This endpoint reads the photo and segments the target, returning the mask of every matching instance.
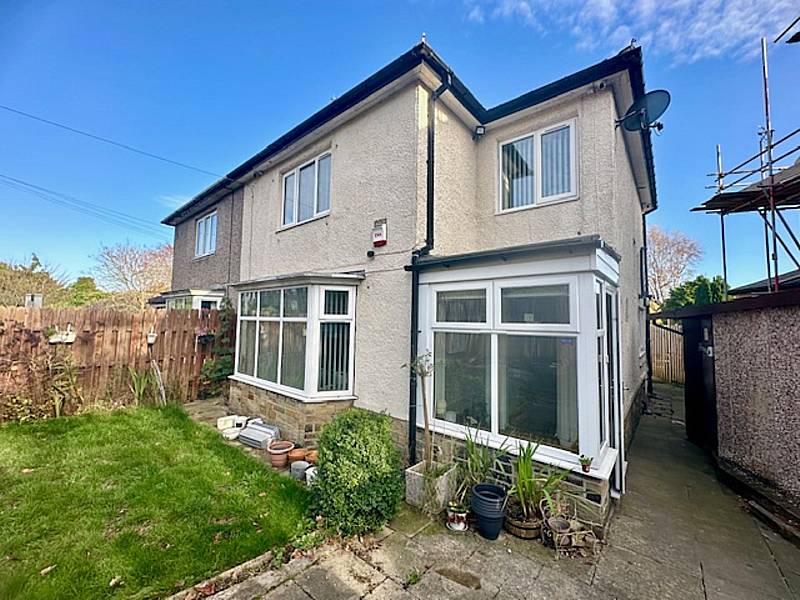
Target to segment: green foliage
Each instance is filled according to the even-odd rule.
[[[215,337],[215,345],[212,351],[214,357],[206,361],[202,366],[200,383],[203,396],[219,395],[228,381],[228,377],[233,374],[235,350],[234,345],[234,336],[236,320],[236,312],[229,298],[225,297],[220,303],[219,312],[219,330]]]
[[[137,406],[147,404],[154,396],[156,385],[155,379],[150,369],[136,370],[129,368],[129,372],[130,378],[129,387],[134,399],[134,404]]]
[[[65,286],[65,277],[54,269],[45,267],[34,253],[28,265],[8,262],[0,262],[0,305],[11,306],[23,306],[26,293],[43,293],[43,305],[46,307],[67,305],[68,292]]]
[[[401,458],[391,439],[389,417],[361,409],[352,408],[339,414],[323,428],[319,441],[319,471],[314,489],[317,509],[326,520],[326,526],[344,535],[355,535],[379,529],[393,517],[402,498],[404,485],[401,469]]]
[[[663,310],[672,310],[686,306],[711,304],[724,301],[725,297],[725,287],[724,280],[719,276],[714,276],[711,280],[702,275],[698,275],[695,279],[686,282],[674,288],[671,292],[669,298],[664,302]]]
[[[415,568],[410,571],[407,575],[405,581],[405,587],[409,587],[418,584],[421,580],[422,576],[420,572]]]
[[[107,298],[110,294],[99,289],[94,279],[88,276],[83,276],[77,278],[67,289],[68,296],[66,303],[72,307],[77,307],[90,306]]]
[[[502,460],[507,454],[505,443],[496,451],[481,443],[479,437],[478,429],[476,428],[473,433],[469,433],[465,439],[465,460],[459,464],[459,483],[456,494],[456,501],[462,505],[468,502],[468,497],[473,487],[478,484],[489,481],[493,478],[492,471],[497,461]]]
[[[520,448],[516,464],[516,477],[514,485],[510,491],[510,495],[516,498],[526,519],[535,516],[540,516],[540,507],[542,500],[546,501],[551,511],[555,508],[554,497],[560,485],[569,472],[565,470],[553,470],[543,475],[536,471],[533,458],[538,446],[529,443]]]
[[[192,421],[176,407],[132,409],[110,413],[96,413],[0,427],[0,507],[0,598],[11,600],[138,598],[162,598],[291,541],[307,512],[308,494],[304,486],[275,472],[254,457],[226,443],[217,432]],[[115,576],[124,582],[116,591],[108,586]],[[49,565],[57,566],[44,577],[38,573]],[[309,533],[297,544],[312,544]]]

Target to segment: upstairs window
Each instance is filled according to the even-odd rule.
[[[214,254],[216,247],[217,219],[217,212],[212,212],[196,221],[196,235],[195,256],[198,257]]]
[[[314,159],[285,174],[283,180],[283,199],[282,226],[289,226],[307,221],[327,213],[330,208],[330,191],[331,157],[330,153],[326,153]]]
[[[509,211],[576,196],[575,139],[575,121],[569,121],[502,143],[500,147],[500,211]]]

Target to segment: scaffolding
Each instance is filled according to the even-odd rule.
[[[800,153],[800,127],[775,142],[770,107],[767,47],[766,39],[762,38],[761,45],[764,110],[764,124],[759,131],[759,152],[728,170],[723,169],[721,146],[716,145],[716,172],[708,175],[715,178],[715,184],[709,187],[716,190],[715,195],[699,206],[692,209],[710,214],[718,214],[720,218],[722,269],[726,295],[728,288],[728,271],[725,226],[725,216],[737,213],[757,213],[763,223],[765,248],[766,286],[767,292],[776,292],[781,288],[778,245],[800,271],[800,242],[784,216],[785,211],[800,208],[800,159],[790,166],[781,166],[781,162],[794,159],[793,155]]]

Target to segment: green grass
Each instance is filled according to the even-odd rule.
[[[289,478],[274,473],[240,449],[225,444],[214,430],[194,423],[178,408],[143,408],[0,427],[0,598],[145,598],[165,596],[289,541],[305,515],[309,500],[305,489]],[[114,577],[123,579],[120,587],[108,587]],[[56,565],[48,574],[40,575],[40,570]]]

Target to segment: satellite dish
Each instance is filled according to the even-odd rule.
[[[656,120],[666,111],[670,103],[671,95],[665,90],[654,90],[646,94],[634,102],[626,112],[624,117],[616,122],[621,125],[628,131],[638,131],[647,129],[653,127],[660,131],[664,126]]]

